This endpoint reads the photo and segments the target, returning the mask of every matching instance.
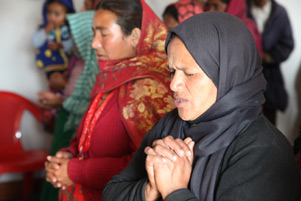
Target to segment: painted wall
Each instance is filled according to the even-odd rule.
[[[0,0],[0,55],[0,90],[12,91],[22,95],[34,102],[38,101],[36,93],[39,91],[47,90],[47,82],[44,73],[35,66],[34,59],[34,50],[31,45],[31,37],[38,24],[42,22],[41,11],[43,0]],[[301,102],[298,98],[301,90],[301,74],[300,70],[301,64],[301,22],[300,24],[301,14],[299,11],[301,4],[301,0],[277,0],[287,8],[292,24],[296,43],[294,51],[288,60],[282,65],[282,69],[290,98],[289,106],[285,113],[279,113],[278,123],[277,127],[283,132],[292,143],[296,136],[296,127],[299,117],[298,106]],[[39,124],[34,121],[33,117],[26,113],[22,121],[22,125],[23,143],[26,149],[43,148],[49,149],[53,136],[44,132]],[[160,18],[165,7],[175,0],[146,0]],[[73,0],[77,11],[83,6],[83,0]],[[8,180],[14,177],[14,175],[5,175],[0,178],[0,182]],[[297,87],[297,82],[300,87]]]

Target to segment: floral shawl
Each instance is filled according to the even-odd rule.
[[[118,103],[120,107],[120,116],[134,144],[138,147],[143,137],[152,126],[165,114],[173,108],[173,101],[169,87],[170,80],[169,73],[167,69],[167,59],[164,48],[167,31],[165,26],[161,20],[157,17],[145,2],[141,0],[143,14],[142,18],[141,37],[137,47],[137,56],[130,59],[126,59],[116,63],[99,61],[99,66],[102,72],[97,75],[95,85],[91,93],[91,100],[99,93],[105,93],[117,89],[119,93]]]

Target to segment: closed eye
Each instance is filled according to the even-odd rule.
[[[186,76],[188,77],[192,77],[194,74],[185,73]]]

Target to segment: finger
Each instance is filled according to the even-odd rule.
[[[58,188],[62,187],[62,185],[59,181],[58,183],[57,181],[56,186]]]
[[[188,137],[184,139],[184,141],[187,145],[188,144],[192,141],[194,141],[189,137]]]
[[[47,156],[47,159],[49,162],[56,163],[60,164],[62,161],[62,159],[58,157],[52,156]]]
[[[188,144],[188,146],[191,152],[191,154],[192,155],[188,156],[187,157],[192,165],[193,161],[193,150],[195,143],[194,141],[190,141]]]
[[[144,153],[147,155],[157,155],[153,149],[151,147],[147,146],[144,150]]]
[[[65,151],[67,152],[62,152],[62,157],[66,159],[69,159],[73,157],[73,154],[70,152]]]
[[[60,164],[52,162],[49,164],[49,166],[51,169],[58,170],[60,168]]]
[[[58,170],[56,169],[54,169],[50,163],[48,166],[47,164],[46,171],[47,173],[56,174],[54,173]]]
[[[172,150],[179,156],[181,157],[184,156],[184,150],[183,150],[181,145],[179,144],[177,140],[175,140],[172,136],[168,136],[164,138],[163,137],[163,141],[165,145],[166,145]]]
[[[157,145],[161,145],[162,146],[169,147],[164,143],[163,139],[157,139],[159,140],[155,140],[152,144],[152,148],[153,147]]]
[[[154,173],[154,164],[157,164],[166,163],[166,159],[165,159],[161,157],[156,155],[152,156],[153,155],[149,155],[146,157],[146,161],[145,166],[151,186],[156,186],[155,178]]]
[[[151,159],[152,161],[151,156],[147,156],[145,165],[148,176],[149,181],[151,186],[155,186],[156,185],[155,183],[154,176],[153,161],[152,163]]]
[[[63,158],[64,154],[63,151],[58,151],[55,156],[58,158]]]
[[[54,183],[58,180],[57,179],[54,175],[54,174],[51,173],[47,173],[46,176],[46,181],[51,182],[49,183]]]
[[[184,152],[184,155],[181,157],[185,156],[188,157],[192,155],[192,153],[188,145],[181,139],[176,139],[177,142],[181,147]]]
[[[158,145],[154,145],[156,146],[152,148],[156,154],[156,155],[160,156],[164,159],[168,159],[172,161],[176,161],[177,159],[177,155],[173,150],[166,146]]]

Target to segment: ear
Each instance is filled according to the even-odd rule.
[[[138,44],[141,36],[141,29],[140,29],[136,27],[136,28],[133,29],[130,36],[131,41],[131,45],[134,47],[137,47]]]

